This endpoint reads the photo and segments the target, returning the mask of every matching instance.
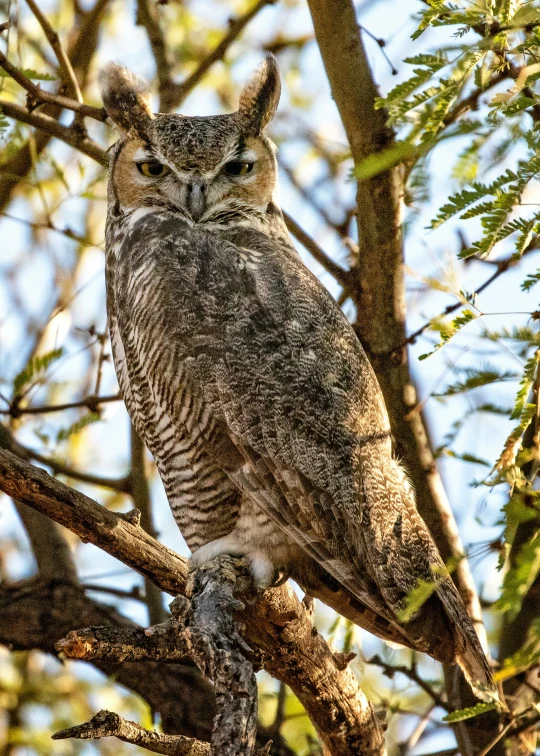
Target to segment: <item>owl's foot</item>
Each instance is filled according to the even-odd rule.
[[[207,543],[195,551],[190,558],[190,569],[196,569],[205,563],[225,554],[247,558],[249,564],[254,586],[257,592],[262,592],[270,587],[276,587],[283,584],[288,578],[288,574],[282,569],[276,567],[264,552],[258,549],[249,549],[249,544],[243,543],[232,533],[226,536]]]

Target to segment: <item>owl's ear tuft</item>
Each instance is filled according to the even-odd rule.
[[[252,132],[256,134],[260,134],[273,117],[279,102],[281,87],[279,71],[275,57],[269,53],[266,57],[253,76],[244,87],[240,96],[239,113]]]
[[[139,134],[144,131],[145,124],[154,117],[149,104],[150,90],[148,83],[120,64],[110,62],[98,72],[98,81],[105,109],[112,120],[123,130],[129,133],[135,133]]]

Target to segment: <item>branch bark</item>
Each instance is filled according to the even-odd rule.
[[[251,585],[245,563],[227,555],[203,566],[194,574],[191,585],[191,602],[179,596],[173,603],[171,619],[146,631],[147,635],[151,633],[150,643],[144,644],[151,659],[156,658],[151,652],[153,648],[158,650],[157,658],[168,660],[190,657],[205,675],[213,681],[216,698],[216,712],[211,739],[211,752],[220,756],[252,756],[255,752],[257,721],[257,687],[253,664],[246,656],[251,655],[249,648],[237,633],[234,614],[245,606],[234,596],[241,577],[245,586]],[[96,731],[95,722],[58,733],[54,738],[75,737],[103,737],[110,733],[159,753],[180,753],[199,752],[199,744],[186,743],[185,739],[163,739],[159,734],[150,732],[108,714],[108,719],[115,719],[112,732],[108,728],[103,734],[101,724]],[[121,631],[112,632],[104,627],[108,640],[92,644],[92,631],[73,632],[57,644],[57,649],[74,658],[95,658],[97,653],[122,663],[128,657],[137,656],[139,649],[130,644],[134,635],[132,631],[126,639]],[[103,635],[102,629],[98,628],[93,632]],[[152,643],[154,635],[158,643]]]
[[[248,604],[239,616],[245,627],[245,637],[251,648],[259,654],[262,665],[269,673],[289,686],[300,700],[318,731],[329,756],[348,756],[352,753],[368,756],[381,756],[385,751],[381,727],[373,709],[360,690],[350,669],[343,669],[342,659],[337,658],[313,626],[308,613],[290,586],[286,585],[266,592],[256,606]],[[69,528],[85,541],[94,543],[143,575],[147,575],[163,590],[176,596],[184,593],[187,574],[187,561],[153,539],[127,517],[110,512],[81,493],[71,489],[47,475],[44,471],[18,459],[7,451],[0,450],[0,489]]]

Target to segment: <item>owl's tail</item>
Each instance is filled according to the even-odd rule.
[[[481,700],[490,702],[498,700],[498,694],[488,662],[469,617],[466,613],[460,597],[450,578],[446,578],[435,593],[425,603],[414,618],[404,625],[367,607],[331,576],[319,565],[313,562],[309,569],[304,569],[302,576],[296,576],[298,581],[308,594],[318,599],[355,624],[385,640],[425,653],[445,665],[458,664],[476,696]]]
[[[437,590],[437,596],[441,602],[452,627],[455,641],[455,659],[476,696],[483,701],[491,702],[500,700],[487,657],[483,650],[472,622],[466,612],[460,596],[450,577],[442,581]]]

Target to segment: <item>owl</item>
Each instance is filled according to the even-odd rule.
[[[277,109],[281,85],[276,63],[269,55],[241,92],[237,112],[209,117],[152,114],[147,83],[116,63],[107,64],[99,78],[105,108],[122,135],[110,150],[106,244],[107,304],[114,359],[121,392],[134,424],[155,459],[174,517],[191,551],[194,567],[223,553],[241,555],[249,562],[255,585],[262,591],[291,576],[305,591],[381,638],[427,653],[444,664],[459,664],[479,697],[495,695],[490,669],[466,611],[424,522],[416,510],[413,490],[392,452],[389,421],[377,379],[352,328],[331,296],[301,261],[289,237],[279,206],[275,147],[264,131]],[[407,613],[412,598],[420,593],[424,597]]]

